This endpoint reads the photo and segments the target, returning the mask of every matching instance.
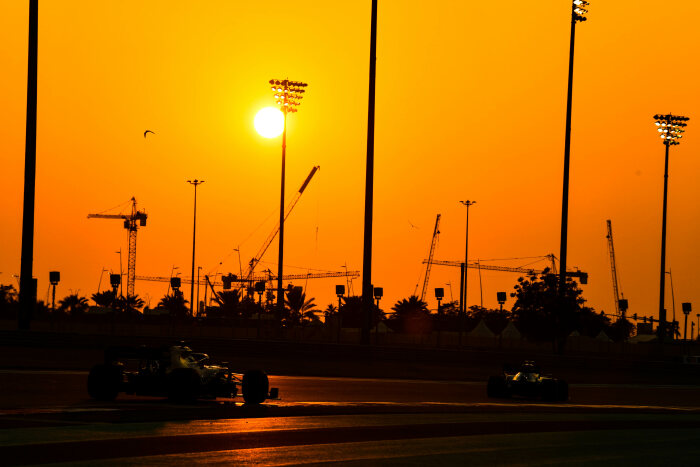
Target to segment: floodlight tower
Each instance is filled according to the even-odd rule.
[[[284,203],[285,187],[286,132],[287,130],[287,115],[298,111],[298,107],[308,84],[298,81],[291,81],[287,79],[281,80],[277,80],[271,79],[269,83],[273,92],[276,103],[280,108],[284,116],[284,120],[282,144],[281,187],[280,213],[279,228],[279,245],[277,291],[277,308],[280,315],[283,313],[284,305],[284,293],[282,284],[283,280],[283,256],[284,234],[284,221],[285,207]]]
[[[573,82],[574,47],[575,41],[575,28],[577,23],[587,21],[585,14],[589,12],[584,8],[590,4],[584,0],[573,0],[572,5],[572,9],[568,79],[567,103],[565,136],[563,186],[561,228],[560,257],[559,294],[563,305],[566,291],[567,251],[568,209],[569,185],[569,176],[571,133],[572,100]]]
[[[678,145],[687,125],[688,117],[674,115],[669,113],[665,115],[659,114],[654,116],[656,126],[665,147],[665,162],[664,179],[662,221],[661,246],[661,259],[659,301],[659,339],[663,342],[666,332],[666,311],[664,306],[665,278],[666,271],[665,267],[666,257],[666,234],[667,212],[668,169],[669,157],[669,148],[673,145]]]
[[[192,280],[191,287],[190,312],[190,316],[194,318],[194,286],[195,256],[196,234],[196,221],[197,199],[197,187],[203,183],[204,183],[204,180],[199,180],[196,179],[192,180],[187,180],[187,183],[193,185],[194,189],[194,204],[193,227],[193,236],[192,259],[192,265],[191,276]]]

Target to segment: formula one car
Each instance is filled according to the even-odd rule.
[[[518,370],[504,364],[503,375],[491,376],[488,381],[487,388],[487,397],[498,398],[521,397],[554,401],[568,401],[568,386],[567,381],[542,374],[539,367],[533,361],[525,361]]]
[[[196,353],[182,343],[168,347],[114,347],[106,349],[104,362],[93,367],[88,375],[87,387],[89,395],[96,400],[113,401],[121,393],[166,397],[175,402],[191,402],[199,398],[237,397],[239,384],[245,404],[259,405],[267,399],[274,399],[278,397],[278,388],[269,388],[268,376],[261,370],[249,370],[242,374],[233,373],[226,364],[207,364],[208,356],[202,353]]]

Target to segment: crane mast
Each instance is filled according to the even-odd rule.
[[[422,289],[420,297],[420,301],[424,301],[429,281],[430,272],[435,250],[438,242],[439,236],[439,226],[441,214],[437,214],[435,223],[434,232],[432,238],[428,259],[426,263],[426,267],[424,280]]]
[[[131,205],[131,214],[88,214],[87,218],[115,219],[119,219],[123,220],[123,225],[127,232],[129,250],[128,251],[127,274],[127,296],[133,296],[136,276],[135,274],[136,256],[137,232],[139,226],[146,226],[147,214],[143,211],[137,210],[137,203],[134,196],[130,199]]]
[[[612,280],[614,296],[614,301],[616,313],[617,317],[621,315],[620,306],[620,297],[618,280],[617,273],[615,256],[611,220],[606,220],[607,226],[607,236],[609,253],[611,266]]]

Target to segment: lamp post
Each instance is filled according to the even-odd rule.
[[[27,93],[24,182],[23,195],[23,209],[19,299],[18,330],[29,330],[33,311],[36,304],[36,289],[34,285],[33,270],[35,203],[37,111],[37,79],[38,57],[38,0],[29,0],[29,15]]]
[[[569,60],[567,102],[565,134],[564,163],[562,207],[560,251],[559,292],[561,302],[563,306],[565,296],[566,286],[567,250],[568,212],[569,182],[570,150],[571,144],[571,129],[572,107],[574,52],[575,36],[575,29],[576,23],[586,21],[585,13],[589,12],[583,8],[590,4],[584,0],[573,0],[572,5],[572,9]]]
[[[180,267],[173,265],[171,269],[170,279],[172,279],[174,271]],[[169,295],[171,286],[170,285],[170,281],[168,284],[168,289],[166,295]]]
[[[460,308],[459,338],[461,345],[461,340],[464,323],[464,319],[467,308],[467,288],[468,250],[468,237],[469,215],[469,207],[477,203],[473,200],[467,200],[459,202],[467,208],[466,220],[465,239],[465,258],[462,279],[462,295],[460,298],[461,303]]]
[[[337,321],[336,319],[337,325],[337,340],[339,343],[341,338],[342,320],[341,308],[342,304],[342,299],[345,294],[345,285],[336,285],[335,288],[336,294],[338,298]]]
[[[503,304],[506,302],[507,296],[506,292],[497,292],[497,303],[498,301],[500,308],[501,313],[503,309]]]
[[[373,295],[376,302],[376,306],[377,318],[375,326],[375,343],[378,343],[379,335],[378,336],[379,331],[380,313],[379,305],[380,301],[383,296],[383,287],[373,287]]]
[[[187,180],[187,184],[188,183],[194,186],[194,209],[193,232],[192,262],[191,273],[191,279],[192,277],[191,286],[190,313],[191,316],[194,316],[194,287],[195,256],[196,234],[196,220],[197,198],[197,186],[205,182],[202,180],[193,179],[195,180]]]
[[[203,267],[199,266],[197,268],[197,315],[199,316],[201,310],[200,309],[200,273]]]
[[[438,329],[437,338],[437,347],[441,346],[442,317],[441,301],[444,297],[444,288],[435,288],[435,297],[438,302],[437,315],[438,313],[437,331]]]
[[[281,190],[280,201],[279,242],[278,267],[277,290],[277,310],[280,317],[284,309],[284,293],[282,285],[283,279],[284,235],[284,221],[285,177],[286,142],[287,122],[287,115],[298,111],[298,107],[308,84],[298,81],[291,81],[287,79],[281,80],[273,80],[269,81],[277,104],[284,115],[284,122],[282,136]]]
[[[108,271],[107,269],[103,267],[100,276],[100,278],[98,282],[98,286],[97,293],[101,292],[100,291],[102,278],[103,277],[103,273]]]
[[[666,336],[666,311],[664,307],[665,279],[666,271],[665,267],[666,259],[666,232],[667,210],[668,175],[669,153],[669,148],[673,145],[678,145],[687,124],[685,123],[690,118],[669,114],[664,115],[658,114],[654,116],[656,126],[665,147],[665,159],[662,220],[661,247],[660,281],[659,292],[659,340],[663,341]]]
[[[364,219],[363,240],[362,302],[362,306],[364,315],[361,339],[363,344],[370,344],[371,313],[373,301],[372,296],[372,242],[373,220],[374,153],[375,113],[376,66],[377,48],[377,22],[378,0],[372,0],[371,15],[369,66],[368,107],[367,141],[366,152],[366,173]]]
[[[672,273],[671,269],[665,273],[669,275],[672,299],[672,323],[676,323],[675,297],[672,277]],[[679,338],[679,331],[677,327],[675,329],[674,335],[672,336],[672,340],[675,340],[678,336]]]
[[[683,340],[687,342],[687,325],[688,315],[691,313],[692,309],[692,304],[688,302],[684,302],[683,304],[682,302],[682,310],[684,314],[684,331]],[[692,331],[691,333],[691,340],[692,338]]]
[[[55,311],[55,298],[56,286],[60,281],[60,272],[58,271],[50,271],[49,274],[50,283],[52,286],[52,312]]]
[[[115,253],[119,255],[120,273],[119,271],[120,281],[120,286],[119,288],[120,292],[120,296],[123,296],[123,285],[121,279],[123,277],[123,273],[122,256],[121,248],[116,252]],[[116,290],[115,292],[115,299],[116,297]]]

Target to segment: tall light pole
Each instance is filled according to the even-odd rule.
[[[194,275],[195,267],[195,256],[196,234],[196,220],[197,198],[197,186],[205,182],[202,180],[193,179],[195,180],[187,180],[187,182],[194,186],[194,209],[193,232],[192,262],[191,273],[191,291],[190,310],[190,314],[193,318],[194,314],[194,297],[195,279]]]
[[[459,202],[467,208],[466,220],[465,239],[465,257],[462,278],[463,282],[461,287],[462,291],[460,310],[460,320],[459,329],[460,345],[461,343],[461,338],[464,325],[464,320],[467,308],[467,275],[468,265],[468,243],[469,211],[469,207],[477,203],[473,200],[467,200]]]
[[[35,201],[36,163],[37,104],[38,33],[38,0],[30,0],[29,5],[28,61],[25,154],[24,189],[20,279],[18,324],[18,328],[22,330],[29,330],[31,318],[36,301],[36,289],[33,277],[33,265]]]
[[[197,314],[199,317],[200,309],[200,286],[199,288],[200,282],[200,273],[203,267],[199,266],[197,268],[197,296],[196,294],[197,302]]]
[[[659,340],[663,341],[666,335],[666,311],[664,306],[665,280],[666,271],[665,267],[666,259],[666,234],[667,212],[668,173],[669,155],[669,148],[673,145],[678,145],[687,124],[685,123],[690,118],[669,114],[664,115],[658,114],[654,116],[656,126],[665,147],[665,159],[662,220],[661,247],[660,281],[659,292]]]
[[[566,288],[567,252],[568,218],[569,176],[571,136],[572,100],[575,33],[576,23],[588,20],[584,15],[589,11],[583,8],[590,4],[584,0],[573,0],[572,5],[568,78],[565,137],[562,206],[560,251],[559,296],[562,307],[565,303]],[[554,342],[557,343],[558,321],[558,316],[555,316],[555,331]]]
[[[283,272],[284,243],[285,177],[287,117],[288,113],[293,113],[298,111],[298,107],[308,84],[298,81],[291,81],[287,79],[281,80],[269,80],[277,106],[278,104],[284,116],[284,122],[282,136],[281,190],[280,203],[279,238],[277,292],[277,309],[280,317],[284,309]]]
[[[373,184],[374,159],[375,105],[376,71],[377,29],[377,20],[378,0],[372,0],[370,39],[369,70],[368,111],[366,162],[365,207],[364,213],[362,289],[362,305],[364,317],[362,325],[362,344],[370,344],[371,317],[373,301],[372,278],[372,242],[373,220]]]
[[[675,297],[672,276],[672,270],[670,269],[665,273],[669,275],[672,299],[672,322],[675,330],[674,333],[679,332],[677,327],[675,327],[676,320],[675,305]],[[675,333],[672,337],[672,340],[675,340],[677,336]]]

